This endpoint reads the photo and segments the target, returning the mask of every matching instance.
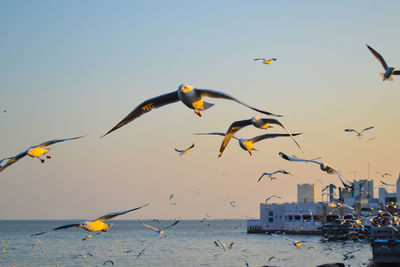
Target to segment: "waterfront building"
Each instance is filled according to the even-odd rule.
[[[314,184],[298,184],[297,187],[297,203],[315,203],[316,199],[316,185]]]

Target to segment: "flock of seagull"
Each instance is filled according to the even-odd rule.
[[[189,108],[193,110],[195,114],[201,117],[201,112],[211,108],[214,104],[202,100],[206,97],[223,99],[233,101],[252,110],[269,116],[278,117],[283,117],[281,115],[259,109],[245,103],[238,99],[223,92],[207,89],[199,89],[187,84],[181,84],[177,90],[145,100],[136,107],[118,123],[102,136],[103,137],[113,132],[154,109],[180,101]],[[239,146],[251,155],[253,151],[257,151],[253,144],[266,139],[271,139],[281,137],[290,137],[298,148],[304,154],[303,150],[294,137],[302,133],[291,133],[285,125],[275,118],[264,118],[256,116],[249,119],[234,121],[225,132],[215,132],[195,133],[195,135],[218,135],[223,137],[218,153],[220,158],[232,138],[238,140]],[[37,145],[28,147],[26,150],[14,156],[9,156],[0,160],[0,172],[1,172],[26,156],[37,158],[43,163],[52,157],[47,153],[51,150],[50,146],[58,143],[80,139],[86,136],[79,136],[70,138],[49,140]],[[150,204],[145,205],[124,211],[109,213],[96,219],[77,223],[59,226],[51,230],[33,234],[33,236],[38,236],[53,231],[75,227],[84,229],[91,232],[107,231],[112,225],[103,222],[121,215],[141,209]],[[321,170],[329,174],[336,174],[346,189],[352,188],[353,184],[342,176],[339,171],[323,162],[318,161],[314,159],[309,160],[289,156],[282,152],[278,154],[285,160],[296,162],[308,162],[318,164]],[[286,133],[268,133],[256,136],[252,138],[239,138],[234,135],[243,128],[251,125],[262,130],[267,130],[275,125],[284,129]],[[389,67],[381,55],[372,48],[367,45],[372,54],[376,57],[383,67],[385,72],[379,74],[384,81],[393,81],[392,75],[400,75],[400,70],[397,70],[393,67]],[[158,228],[142,223],[143,226],[158,233],[161,237],[165,230],[179,223],[178,219],[174,223],[162,228]],[[270,180],[276,179],[275,174],[291,174],[284,170],[278,170],[270,173],[265,172],[259,177],[258,182],[266,175]],[[355,132],[360,139],[364,132],[370,130],[375,127],[371,126],[359,131],[352,129],[345,129],[346,132]],[[254,61],[262,61],[263,64],[269,65],[276,61],[276,58],[255,58]],[[194,148],[194,144],[185,149],[174,149],[182,156],[188,153]],[[224,243],[215,241],[215,246],[220,247],[225,251],[227,247]],[[296,247],[300,246],[303,242],[290,239]],[[281,197],[274,195],[267,198],[266,202],[274,197],[279,198]],[[235,201],[231,201],[230,206],[236,207]],[[233,244],[232,242],[228,249],[232,248]],[[207,223],[205,219],[203,223]]]

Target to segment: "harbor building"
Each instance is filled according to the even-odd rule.
[[[271,203],[260,203],[260,220],[249,220],[247,223],[247,229],[248,233],[256,233],[275,232],[279,231],[288,233],[315,234],[320,233],[320,228],[325,222],[333,221],[337,219],[366,214],[373,209],[377,210],[389,203],[400,201],[400,173],[396,185],[397,192],[387,192],[386,188],[379,188],[379,198],[374,198],[374,185],[373,180],[361,179],[363,180],[353,181],[354,187],[351,191],[344,188],[338,187],[339,199],[334,199],[336,186],[329,184],[329,201],[325,202],[316,202],[316,184],[297,184],[297,203],[285,203],[281,204]]]
[[[314,184],[298,184],[297,187],[297,203],[315,203],[316,199],[316,185]]]

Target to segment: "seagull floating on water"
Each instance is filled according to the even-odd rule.
[[[180,153],[180,156],[182,156],[187,153],[191,152],[190,148],[191,150],[194,146],[194,144],[191,145],[191,146],[184,150],[180,150],[176,148],[175,149],[176,152]]]
[[[217,157],[221,157],[224,150],[235,133],[244,127],[251,125],[252,125],[258,128],[263,129],[272,128],[271,124],[275,124],[285,129],[287,133],[291,136],[293,140],[301,151],[304,153],[301,148],[292,135],[288,129],[280,122],[276,119],[270,118],[252,117],[251,119],[238,121],[233,122],[230,126],[226,132],[225,136],[220,147],[220,150]]]
[[[272,62],[277,60],[276,58],[272,58],[268,59],[264,58],[255,58],[257,59],[252,59],[256,61],[260,60],[264,61],[261,63],[269,65],[273,63]]]
[[[343,131],[350,132],[354,132],[358,135],[357,136],[361,138],[362,136],[362,134],[363,132],[374,128],[374,126],[369,126],[371,127],[368,127],[364,129],[360,132],[357,131],[353,129],[346,129]]]
[[[146,204],[144,205],[139,207],[124,211],[119,212],[109,213],[96,219],[90,221],[86,221],[79,223],[63,225],[55,228],[51,230],[34,234],[31,236],[36,236],[44,234],[49,232],[52,231],[70,228],[73,227],[83,228],[84,229],[91,232],[97,232],[101,231],[105,232],[113,225],[111,224],[109,225],[103,222],[106,220],[109,220],[115,217],[134,211],[140,209],[149,205],[150,204]]]
[[[316,163],[316,164],[320,165],[321,170],[327,172],[328,174],[332,174],[334,173],[338,176],[342,183],[345,187],[347,189],[353,188],[353,184],[349,181],[342,177],[339,172],[326,164],[322,162],[320,162],[313,160],[300,159],[298,158],[290,157],[285,154],[281,152],[279,152],[279,155],[284,159],[289,161],[308,162]]]
[[[252,151],[256,151],[258,150],[254,148],[254,143],[261,141],[261,140],[279,137],[281,137],[296,136],[302,134],[300,133],[296,133],[292,134],[267,134],[261,135],[248,139],[243,139],[232,136],[234,139],[238,140],[240,147],[251,155],[252,155]],[[225,133],[219,132],[211,132],[209,133],[195,133],[195,135],[216,135],[225,136]]]
[[[39,158],[43,155],[45,155],[48,160],[52,157],[46,154],[51,148],[47,146],[49,146],[53,144],[70,140],[78,139],[83,137],[85,136],[80,136],[78,137],[62,139],[56,139],[47,141],[38,145],[29,147],[28,149],[24,151],[13,157],[6,158],[1,160],[0,163],[1,164],[4,160],[8,159],[8,161],[2,166],[0,165],[0,172],[1,172],[27,155],[28,155],[33,158],[38,158],[43,164],[46,160]]]
[[[381,64],[385,71],[384,73],[379,73],[380,76],[383,80],[384,81],[386,80],[393,81],[393,79],[392,75],[400,75],[400,70],[395,70],[395,68],[393,67],[388,67],[388,66],[384,59],[379,53],[369,46],[367,45],[368,48],[371,52],[377,59]]]
[[[276,177],[272,176],[277,173],[287,174],[291,175],[290,173],[284,170],[279,170],[271,173],[264,172],[260,177],[259,176],[258,183],[264,176],[268,176],[272,181],[272,179],[276,179]]]
[[[248,105],[241,101],[229,95],[222,92],[206,89],[198,89],[191,86],[187,84],[181,84],[177,90],[145,101],[140,104],[132,111],[121,121],[109,131],[108,131],[104,136],[114,131],[144,114],[156,108],[161,107],[165,105],[174,103],[180,101],[195,112],[199,116],[201,116],[201,111],[205,110],[213,106],[214,104],[203,101],[203,97],[220,98],[234,101],[247,107],[258,112],[268,115],[280,117],[282,116],[258,109]]]

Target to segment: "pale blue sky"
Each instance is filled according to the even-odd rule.
[[[143,100],[177,89],[181,83],[225,92],[261,109],[284,115],[281,121],[293,132],[302,132],[298,139],[308,158],[321,156],[351,180],[354,175],[345,173],[356,170],[359,178],[366,178],[369,160],[371,177],[376,171],[391,172],[396,178],[399,171],[398,142],[400,114],[398,103],[400,92],[400,79],[396,76],[394,82],[382,82],[377,74],[383,69],[365,46],[366,42],[383,55],[390,66],[400,66],[399,37],[396,30],[400,1],[359,1],[78,1],[3,1],[0,5],[0,108],[9,111],[1,116],[0,157],[15,155],[28,147],[50,139],[91,134],[84,139],[55,145],[51,160],[42,165],[37,159],[25,158],[0,174],[0,219],[47,219],[92,218],[110,211],[124,210],[150,201],[152,205],[141,211],[139,217],[145,218],[181,216],[185,218],[203,218],[207,212],[214,218],[238,218],[244,216],[258,216],[258,205],[267,195],[280,194],[284,201],[296,201],[296,183],[312,183],[319,179],[339,185],[337,177],[322,173],[317,166],[286,162],[279,158],[278,152],[300,155],[298,148],[288,139],[266,140],[255,145],[260,150],[251,157],[234,142],[229,145],[221,159],[216,158],[221,138],[192,136],[193,132],[212,131],[225,131],[231,122],[260,115],[233,102],[216,99],[207,100],[217,104],[199,117],[181,103],[172,104],[151,112],[104,138],[98,139]],[[261,172],[282,168],[289,170],[295,176],[281,178],[273,182],[256,183]],[[342,131],[346,128],[362,129],[371,125],[376,126],[366,137],[378,137],[373,144]],[[251,137],[264,133],[260,129],[248,128],[239,132],[238,137]],[[191,153],[180,158],[173,149],[187,147],[194,142],[196,146]],[[268,66],[252,60],[257,57],[277,57],[275,64]],[[239,206],[234,209],[221,199],[235,199]],[[169,206],[168,199],[173,192],[178,206]],[[282,131],[275,127],[268,132]],[[199,191],[195,196],[190,190]]]

